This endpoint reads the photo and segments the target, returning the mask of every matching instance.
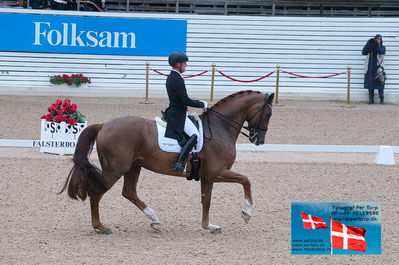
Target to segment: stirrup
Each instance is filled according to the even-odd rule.
[[[182,149],[176,161],[172,166],[171,168],[176,171],[182,172],[187,171],[185,172],[189,172],[188,170],[184,170],[185,166],[185,161],[190,152],[194,146],[197,142],[197,135],[193,134],[190,138],[185,144],[182,148]]]

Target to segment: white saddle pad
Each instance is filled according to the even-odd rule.
[[[180,153],[181,149],[180,145],[178,143],[176,139],[170,138],[165,137],[166,125],[167,124],[158,117],[155,118],[158,134],[158,142],[159,146],[163,151],[168,152]],[[202,121],[198,119],[199,125],[199,137],[197,145],[194,147],[190,153],[195,152],[200,152],[202,148],[203,144],[203,130]]]

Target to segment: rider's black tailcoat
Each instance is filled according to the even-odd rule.
[[[184,136],[183,136],[185,120],[186,116],[187,106],[199,108],[204,108],[204,103],[198,100],[193,100],[188,97],[186,88],[184,80],[180,74],[175,71],[171,71],[166,81],[166,87],[169,99],[169,107],[166,112],[168,117],[168,121],[166,129],[165,136],[171,138],[178,140],[182,140]]]

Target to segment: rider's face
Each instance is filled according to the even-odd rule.
[[[180,73],[184,73],[186,69],[187,65],[187,62],[180,62],[176,64],[175,67]]]
[[[187,66],[187,62],[183,62],[182,65],[182,73],[185,72]]]

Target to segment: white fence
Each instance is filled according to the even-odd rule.
[[[259,146],[256,146],[252,144],[236,144],[237,151],[246,151],[269,152],[305,152],[328,153],[376,153],[375,164],[392,165],[396,164],[394,154],[399,154],[399,146],[374,146],[352,145],[301,145],[279,144],[267,144]],[[41,140],[27,140],[5,139],[0,139],[0,147],[41,147]],[[54,141],[45,141],[50,142],[58,143],[55,139]]]
[[[318,76],[337,73],[346,71],[348,65],[352,66],[352,99],[366,99],[366,92],[363,88],[363,67],[364,57],[360,53],[366,41],[377,33],[382,34],[387,51],[385,65],[388,78],[386,85],[387,101],[399,101],[399,18],[355,18],[305,17],[223,16],[162,14],[114,13],[89,13],[70,11],[5,9],[0,9],[0,23],[2,13],[59,14],[74,16],[96,16],[138,18],[183,19],[188,21],[187,52],[190,58],[187,75],[195,74],[211,68],[212,63],[216,64],[218,69],[235,78],[243,80],[255,79],[274,70],[278,63],[282,70],[304,75]],[[9,73],[0,73],[0,94],[38,94],[45,95],[58,94],[92,96],[116,96],[120,95],[137,96],[144,96],[145,82],[145,61],[151,62],[151,67],[165,73],[169,71],[166,57],[122,56],[67,54],[9,52],[0,51],[0,70],[5,70]],[[283,97],[319,97],[344,100],[346,91],[346,74],[326,79],[294,78],[286,74],[280,74],[280,92]],[[237,83],[216,73],[215,88],[215,97],[221,97],[239,90],[252,89],[271,93],[275,88],[275,75],[254,83]],[[86,89],[57,90],[49,85],[49,76],[63,73],[83,73],[92,78],[93,83]],[[210,85],[210,72],[204,75],[186,80],[190,95],[204,98],[209,97]],[[150,97],[167,97],[164,86],[165,78],[151,71],[150,80]]]

